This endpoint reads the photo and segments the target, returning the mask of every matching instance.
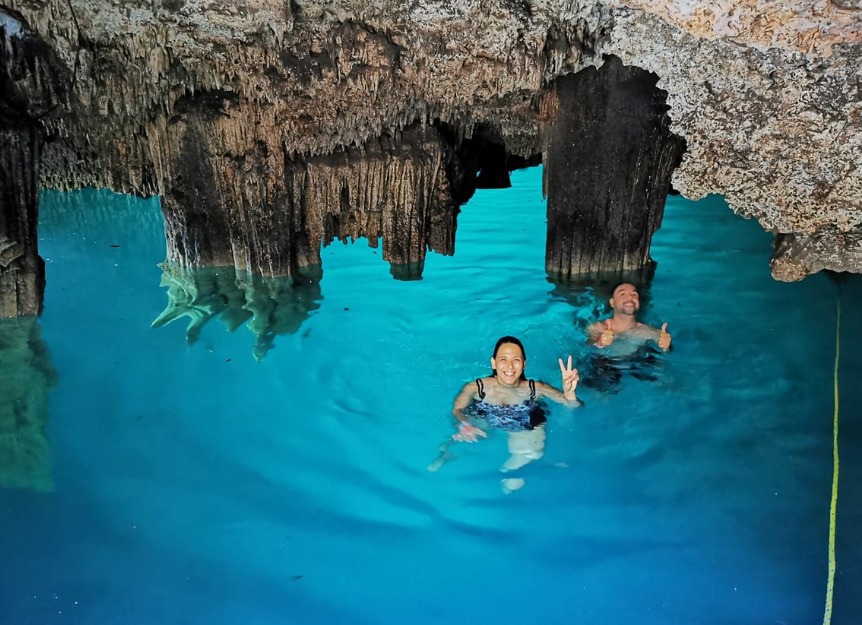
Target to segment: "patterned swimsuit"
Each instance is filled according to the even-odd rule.
[[[479,401],[474,401],[473,410],[476,417],[483,418],[492,427],[509,432],[515,432],[533,429],[546,423],[545,411],[536,399],[535,380],[528,380],[531,395],[521,403],[513,405],[503,405],[484,403],[485,394],[482,379],[476,379],[476,383],[479,397]]]

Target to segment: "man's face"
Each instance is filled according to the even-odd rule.
[[[627,315],[634,315],[639,309],[639,295],[635,286],[628,283],[624,283],[617,286],[610,301],[610,305],[615,313]]]

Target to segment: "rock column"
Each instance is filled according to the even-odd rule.
[[[0,119],[0,317],[37,316],[41,311],[45,285],[45,271],[43,259],[39,258],[36,233],[38,197],[37,188],[40,135],[38,129],[31,123]]]
[[[417,125],[365,143],[320,156],[288,154],[279,142],[274,120],[257,118],[228,93],[199,95],[186,111],[187,115],[167,130],[168,141],[179,156],[172,161],[162,206],[165,219],[168,262],[184,268],[231,266],[254,275],[293,278],[320,272],[320,248],[337,239],[345,241],[365,237],[373,248],[382,243],[382,257],[391,263],[393,276],[403,279],[420,278],[427,249],[453,254],[457,204],[448,173],[458,157],[434,127]]]
[[[555,280],[612,278],[636,279],[652,268],[649,252],[652,235],[660,225],[672,173],[679,163],[685,148],[684,140],[670,132],[665,93],[657,88],[657,76],[638,68],[623,66],[617,57],[609,57],[600,69],[590,68],[558,80],[542,106],[549,121],[545,128],[545,168],[548,214],[546,269],[550,277]]]
[[[41,119],[51,115],[65,102],[65,83],[61,76],[61,66],[49,46],[29,32],[17,16],[0,9],[0,317],[16,317],[37,316],[41,311],[45,285],[44,261],[38,255],[37,237],[39,164],[42,140]]]

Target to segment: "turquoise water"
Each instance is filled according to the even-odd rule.
[[[460,214],[455,257],[429,255],[422,281],[396,282],[376,249],[336,244],[324,250],[320,297],[297,332],[275,335],[271,349],[257,361],[254,333],[222,316],[204,323],[193,346],[186,341],[187,318],[152,329],[168,302],[160,283],[165,250],[158,203],[88,191],[42,195],[40,253],[46,258],[48,287],[40,331],[56,381],[48,393],[49,478],[36,489],[0,487],[0,622],[7,624],[397,624],[410,623],[805,624],[822,621],[826,593],[837,285],[821,274],[792,285],[772,282],[768,269],[770,235],[732,214],[716,197],[695,203],[671,197],[652,249],[658,265],[645,318],[668,323],[675,344],[654,383],[625,377],[614,395],[582,388],[585,409],[551,413],[545,457],[522,470],[525,488],[503,495],[498,468],[507,455],[504,436],[455,449],[457,457],[433,474],[425,469],[450,431],[450,400],[463,383],[487,372],[491,347],[499,335],[516,334],[526,343],[529,375],[559,385],[558,356],[586,357],[582,328],[599,307],[594,292],[568,297],[545,280],[543,265],[545,226],[539,169],[515,173],[511,190],[480,191]],[[834,623],[853,623],[861,612],[862,546],[855,530],[862,515],[859,400],[861,280],[844,282],[840,412],[842,455]]]

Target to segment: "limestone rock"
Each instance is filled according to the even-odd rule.
[[[811,274],[825,269],[835,272],[855,272],[862,264],[862,232],[842,233],[833,227],[826,227],[812,235],[798,234],[778,235],[774,241],[771,268],[773,277],[783,281],[791,281],[800,280]]]
[[[648,0],[583,1],[431,0],[421,3],[343,0],[326,1],[242,0],[228,5],[197,0],[13,0],[6,4],[52,51],[58,65],[56,76],[67,76],[68,98],[39,121],[50,140],[41,161],[41,184],[60,189],[88,185],[141,194],[167,194],[193,151],[225,177],[212,200],[225,206],[237,206],[231,195],[280,206],[281,164],[341,153],[415,125],[455,128],[458,136],[469,140],[478,126],[497,137],[507,153],[531,159],[542,151],[539,103],[554,79],[600,64],[608,53],[658,76],[658,88],[667,92],[671,131],[684,139],[688,148],[672,184],[690,199],[721,193],[735,212],[758,219],[767,231],[810,235],[829,227],[846,234],[862,230],[862,53],[859,3],[855,0],[720,1]],[[251,153],[258,163],[244,175],[235,171]],[[206,129],[206,141],[194,143],[196,129]],[[36,83],[23,81],[19,88],[34,90]]]
[[[590,68],[555,81],[551,96],[557,101],[551,106],[557,111],[546,132],[545,173],[548,187],[546,269],[552,279],[598,280],[615,274],[618,282],[631,273],[649,274],[653,265],[649,253],[652,236],[660,224],[672,174],[685,150],[685,141],[670,132],[664,92],[655,88],[656,76],[636,67],[624,67],[616,57],[610,57],[600,69]]]

